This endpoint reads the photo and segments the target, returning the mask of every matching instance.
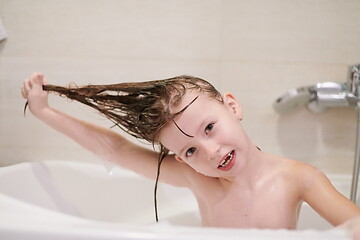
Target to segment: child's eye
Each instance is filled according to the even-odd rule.
[[[205,129],[205,133],[208,133],[213,129],[214,125],[215,124],[211,123],[207,125]]]
[[[192,147],[187,150],[185,155],[187,156],[185,157],[190,157],[195,153],[196,149],[195,147]]]

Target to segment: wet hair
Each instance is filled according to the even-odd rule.
[[[160,130],[170,121],[174,122],[180,131],[186,135],[177,125],[175,120],[196,98],[184,108],[179,111],[175,111],[181,102],[183,97],[187,91],[195,91],[206,94],[210,97],[223,102],[221,95],[213,85],[203,79],[191,76],[184,75],[166,79],[140,82],[123,83],[107,85],[90,85],[79,87],[64,87],[52,85],[44,85],[43,90],[56,93],[66,98],[80,102],[93,108],[98,111],[114,123],[114,125],[136,138],[145,140],[151,144],[160,146],[159,153],[157,174],[154,194],[156,221],[158,221],[157,212],[156,196],[157,184],[160,172],[160,166],[163,159],[169,154],[169,150],[161,144],[158,138]],[[27,105],[26,103],[24,111],[26,110]]]

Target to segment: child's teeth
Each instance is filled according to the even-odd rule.
[[[228,153],[227,157],[223,160],[219,166],[220,167],[224,167],[228,165],[233,156],[232,152]]]

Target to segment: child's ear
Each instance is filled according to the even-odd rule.
[[[224,101],[224,103],[228,108],[236,117],[238,120],[242,120],[243,116],[243,114],[241,106],[239,102],[235,97],[233,94],[229,93],[225,93],[223,97]]]
[[[175,154],[174,156],[176,160],[182,163],[184,163],[184,160],[180,158],[180,157]]]

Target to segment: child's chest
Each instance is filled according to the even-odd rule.
[[[261,188],[253,191],[240,189],[231,191],[220,201],[211,203],[211,201],[201,204],[200,202],[200,211],[202,216],[203,224],[207,226],[218,227],[254,228],[283,228],[292,229],[296,228],[296,223],[301,202],[295,193],[288,192],[292,189],[273,189],[269,188]]]

